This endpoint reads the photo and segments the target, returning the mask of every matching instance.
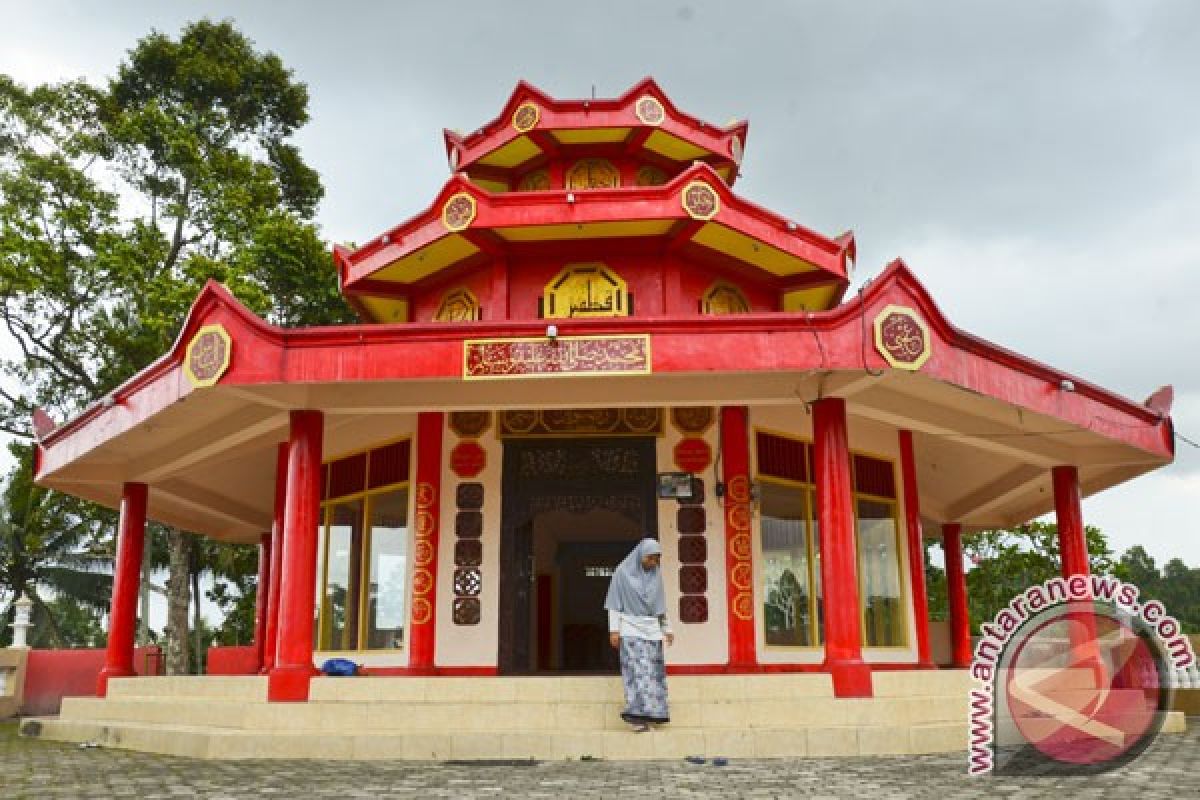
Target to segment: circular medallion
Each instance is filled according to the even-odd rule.
[[[537,425],[539,417],[537,412],[532,410],[503,411],[503,427],[506,432],[521,434],[530,432]]]
[[[874,323],[875,341],[876,349],[892,367],[911,371],[919,369],[928,359],[932,353],[930,332],[926,324],[914,310],[907,307],[888,305],[876,317]]]
[[[526,102],[517,107],[512,116],[512,127],[519,132],[524,133],[534,128],[538,122],[540,117],[540,111],[537,105],[530,102]]]
[[[745,475],[737,475],[730,479],[727,486],[727,495],[730,501],[737,503],[747,503],[751,500],[750,483],[749,478]]]
[[[689,216],[698,220],[708,220],[714,218],[719,211],[719,199],[715,190],[704,181],[693,181],[684,188],[682,195],[682,206]]]
[[[232,342],[230,336],[221,325],[208,325],[199,329],[186,348],[184,359],[184,372],[190,383],[195,387],[201,388],[215,385],[228,368],[232,349]]]
[[[432,617],[433,608],[431,602],[427,599],[423,597],[416,597],[412,603],[412,620],[414,624],[424,624],[429,622]]]
[[[427,508],[432,505],[435,499],[436,493],[432,484],[426,482],[422,482],[417,484],[415,497],[418,508]]]
[[[635,108],[635,113],[639,120],[647,125],[652,125],[656,126],[662,123],[665,118],[665,112],[663,107],[659,100],[652,96],[648,95],[644,95],[638,99]]]
[[[475,217],[476,211],[476,202],[473,196],[465,192],[460,192],[450,197],[445,203],[442,213],[442,222],[449,231],[460,231],[466,229],[471,223]]]
[[[698,438],[684,438],[674,447],[674,458],[676,466],[683,471],[694,473],[699,473],[708,467],[712,459],[711,449],[705,440]]]
[[[449,426],[458,436],[468,438],[478,437],[491,426],[491,413],[486,411],[465,411],[463,412],[452,412],[449,416]]]
[[[751,544],[749,533],[739,533],[730,539],[729,549],[732,555],[738,560],[747,560],[750,558]]]
[[[415,515],[414,526],[416,536],[421,538],[430,537],[434,532],[436,528],[436,523],[433,514],[427,510],[418,510]]]
[[[475,596],[480,593],[482,585],[481,571],[477,568],[461,568],[454,571],[453,588],[456,595],[461,596]]]
[[[624,411],[624,419],[626,424],[631,431],[637,433],[649,432],[657,429],[659,425],[660,415],[659,409],[653,408],[631,408]]]
[[[748,531],[750,528],[750,510],[748,504],[736,504],[729,508],[727,515],[727,522],[730,528],[737,531]]]
[[[427,594],[433,589],[434,583],[433,573],[429,569],[423,568],[414,569],[413,578],[413,591],[415,595],[422,596]]]
[[[752,582],[752,568],[749,562],[743,562],[734,566],[730,574],[730,580],[734,587],[740,590],[749,590]]]
[[[752,595],[748,592],[740,592],[735,596],[732,610],[735,616],[743,620],[748,620],[752,618],[753,614],[753,602]]]
[[[463,478],[474,478],[485,468],[487,459],[486,452],[476,441],[469,440],[461,442],[454,447],[450,455],[450,465],[455,474]]]
[[[416,539],[414,551],[414,564],[417,566],[426,566],[432,562],[434,554],[434,549],[432,543],[427,539]]]
[[[715,418],[714,410],[710,407],[681,407],[672,409],[671,414],[674,425],[680,430],[687,433],[703,433],[711,426]]]

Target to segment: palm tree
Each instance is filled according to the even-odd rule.
[[[0,492],[0,603],[9,607],[4,616],[0,638],[8,637],[12,611],[9,601],[25,593],[34,603],[34,624],[32,645],[69,646],[60,622],[62,604],[52,602],[57,598],[64,598],[98,617],[107,611],[112,587],[111,565],[115,516],[111,511],[99,510],[84,501],[34,485],[32,475],[32,445],[13,442],[8,448],[17,461]]]

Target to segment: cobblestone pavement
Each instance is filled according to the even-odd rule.
[[[774,798],[779,797],[854,798],[875,799],[1021,797],[1087,798],[1116,797],[1151,800],[1200,796],[1200,719],[1193,719],[1188,734],[1162,736],[1143,756],[1119,772],[1083,777],[969,778],[965,773],[965,758],[961,755],[845,759],[733,760],[725,767],[674,762],[567,762],[504,766],[491,764],[283,761],[203,761],[18,739],[12,724],[0,724],[0,798],[311,798],[436,797],[471,798],[519,797],[525,798],[668,797]]]

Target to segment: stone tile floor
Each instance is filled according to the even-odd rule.
[[[733,760],[725,767],[672,762],[566,762],[525,765],[300,761],[201,761],[16,738],[16,724],[0,722],[0,798],[307,798],[525,798],[710,797],[733,798],[936,798],[940,800],[1001,797],[1091,798],[1114,797],[1154,800],[1200,796],[1200,718],[1191,718],[1188,734],[1162,736],[1144,755],[1120,771],[1084,777],[968,777],[963,755],[839,759]]]

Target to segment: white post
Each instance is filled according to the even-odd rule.
[[[31,626],[31,613],[33,602],[24,594],[14,602],[15,618],[12,626],[14,633],[11,649],[27,649],[27,633]]]

